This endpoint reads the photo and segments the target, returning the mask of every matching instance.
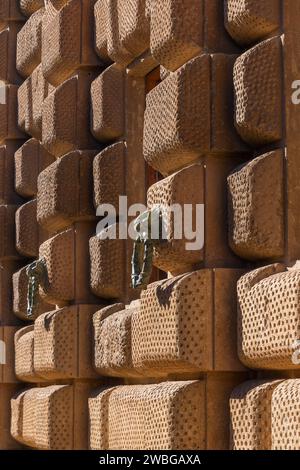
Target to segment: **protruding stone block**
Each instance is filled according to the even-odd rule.
[[[31,74],[41,61],[42,26],[42,21],[44,14],[44,7],[32,14],[18,34],[17,41],[17,53],[16,62],[18,71],[23,77],[27,77]]]
[[[17,114],[18,110],[17,97],[18,87],[15,85],[6,85],[0,84],[0,143],[2,143],[6,140],[25,139],[25,134],[18,128],[17,121]]]
[[[16,67],[16,53],[17,35],[23,23],[16,22],[18,23],[10,22],[0,33],[0,49],[1,53],[0,72],[0,80],[4,81],[11,84],[18,84],[21,82],[21,78],[17,72]],[[1,24],[1,18],[0,20],[0,26]]]
[[[34,258],[38,257],[40,237],[41,234],[39,228],[37,221],[37,204],[36,200],[32,200],[21,206],[16,212],[16,246],[17,250],[22,256],[30,258]]]

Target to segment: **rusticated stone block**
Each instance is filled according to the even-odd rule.
[[[95,80],[93,82],[91,86],[91,98],[92,104],[91,113],[91,126],[93,135],[99,140],[104,142],[113,141],[121,137],[124,131],[124,72],[118,69],[115,65],[111,65]]]
[[[254,0],[226,0],[225,5],[225,25],[228,32],[231,36],[238,44],[245,45],[252,44],[264,38],[279,29],[280,25],[280,0],[261,0],[258,2]]]
[[[94,191],[94,203],[96,208],[103,204],[110,204],[114,206],[117,212],[119,207],[119,195],[125,195],[125,180],[126,148],[124,142],[120,142],[110,146],[105,149],[95,157],[93,165]]]
[[[244,275],[238,282],[239,322],[239,334],[238,339],[239,355],[242,362],[252,368],[261,368],[274,370],[279,369],[299,369],[297,358],[299,333],[298,329],[299,319],[299,296],[298,292],[300,279],[300,271],[297,265],[286,270],[284,266],[279,264],[275,264],[255,270]]]
[[[92,361],[93,353],[92,346],[93,342],[92,323],[92,314],[97,310],[97,306],[89,305],[82,305],[78,306],[73,306],[49,312],[39,316],[34,325],[34,370],[40,376],[48,380],[80,378],[93,378],[97,376],[93,368]]]
[[[71,386],[65,385],[52,385],[52,386],[27,390],[18,395],[12,400],[11,405],[12,418],[11,419],[11,435],[18,441],[29,446],[41,449],[55,450],[56,449],[64,450],[73,449],[73,390]]]
[[[71,0],[60,9],[55,9],[53,5],[48,6],[43,24],[42,51],[42,63],[43,73],[46,79],[55,86],[59,85],[76,71],[81,68],[94,67],[100,63],[93,46],[94,41],[92,24],[95,0]]]
[[[235,152],[245,152],[245,147],[238,136],[232,121],[233,104],[232,81],[234,56],[219,54],[210,55],[204,54],[190,61],[175,72],[168,75],[163,81],[147,94],[144,127],[144,157],[149,165],[164,175],[169,174],[207,154],[214,154],[222,156],[228,156]]]
[[[49,152],[57,158],[73,150],[96,148],[97,144],[90,132],[89,118],[90,84],[94,77],[91,72],[79,71],[76,75],[66,81],[55,89],[45,100],[43,105],[42,120],[42,143]]]
[[[3,204],[7,203],[16,204],[20,203],[22,199],[20,197],[15,191],[14,184],[14,155],[19,146],[18,142],[12,141],[6,141],[4,145],[0,146],[0,203]]]
[[[196,220],[196,204],[204,204],[204,169],[202,164],[197,164],[184,169],[156,183],[149,188],[147,198],[147,205],[149,210],[157,205],[161,206],[163,222],[162,223],[165,230],[166,238],[154,246],[154,259],[153,264],[163,270],[177,273],[191,270],[192,267],[203,260],[203,248],[190,250],[186,246],[188,241],[184,234],[180,237],[176,235],[179,223],[183,223],[184,204],[191,204],[191,210],[192,220]],[[181,214],[177,210],[176,215],[172,209],[175,204],[179,205],[181,210]],[[188,194],[186,188],[189,188]]]
[[[28,282],[28,277],[26,271],[27,265],[18,271],[14,273],[13,278],[13,311],[15,315],[19,318],[24,321],[28,321],[29,319],[27,315],[27,304]],[[29,320],[33,320],[43,313],[51,310],[52,306],[44,301],[41,297],[39,293],[37,293],[36,302],[36,307],[33,313]]]
[[[22,256],[30,258],[34,258],[38,257],[39,245],[39,240],[40,236],[38,223],[37,222],[37,204],[36,200],[32,200],[21,206],[16,212],[16,246],[17,250]]]
[[[15,230],[15,213],[17,209],[17,206],[11,205],[0,205],[0,261],[19,259],[20,256],[16,250],[16,246],[15,239],[16,241]]]
[[[1,403],[0,406],[0,445],[1,449],[10,450],[20,449],[21,448],[20,444],[15,441],[11,435],[10,430],[10,423],[11,419],[10,414],[10,404],[11,398],[18,392],[19,385],[13,384],[0,384]]]
[[[277,141],[282,138],[282,64],[281,53],[282,46],[280,37],[276,37],[262,42],[250,49],[239,57],[236,61],[234,68],[234,83],[236,99],[235,120],[236,128],[243,140],[248,143],[255,146],[262,145]]]
[[[18,34],[17,39],[17,50],[16,63],[18,72],[24,77],[29,76],[41,61],[42,25],[42,20],[46,9],[42,8],[32,14]]]
[[[253,380],[239,385],[232,393],[230,400],[231,428],[231,447],[235,450],[270,450],[272,441],[271,408],[271,403],[272,393],[281,382],[277,380],[271,381]]]
[[[151,16],[151,34],[150,38],[151,52],[158,62],[168,69],[174,71],[186,62],[202,52],[204,38],[203,35],[203,0],[189,0],[188,5],[182,2],[175,0],[167,0],[161,3],[157,2],[150,2]]]
[[[25,132],[40,140],[42,139],[42,111],[43,103],[46,98],[54,89],[43,77],[41,65],[40,64],[18,89],[18,123],[20,128]]]
[[[12,22],[7,25],[7,27],[0,32],[0,49],[1,53],[0,68],[0,80],[13,84],[20,84],[21,78],[18,74],[16,68],[16,51],[17,35],[21,27],[22,23],[14,23]],[[1,25],[1,18],[0,23]]]
[[[300,412],[299,406],[300,400],[300,380],[298,379],[282,381],[275,389],[272,395],[271,408],[272,406],[272,415],[271,419],[272,429],[272,450],[299,450],[300,446],[299,414]]]
[[[280,149],[257,157],[236,170],[228,178],[229,214],[229,241],[231,249],[240,257],[248,259],[278,259],[284,255],[284,211],[283,178],[283,155]]]
[[[93,206],[93,175],[92,175],[94,151],[74,151],[60,158],[43,171],[39,176],[38,181],[37,216],[38,221],[41,226],[51,232],[56,232],[69,226],[76,222],[95,219],[95,210]]]
[[[90,421],[90,448],[95,449],[118,450],[164,449],[168,450],[185,449],[203,449],[205,439],[203,423],[203,406],[205,398],[204,382],[191,381],[183,382],[170,382],[154,385],[119,386],[102,390],[89,399]]]
[[[35,197],[37,196],[37,179],[39,174],[54,161],[54,157],[48,153],[46,149],[43,148],[39,141],[33,138],[25,142],[15,153],[15,186],[17,193],[26,198]],[[7,141],[6,145],[8,145]]]
[[[117,235],[119,226],[118,224],[110,226],[107,231],[102,232],[96,236],[90,239],[90,245],[89,243],[91,268],[90,275],[90,283],[92,292],[99,297],[117,299],[122,298],[124,291],[124,271],[125,259],[126,241],[118,238],[112,239],[106,238],[107,232],[116,231]]]
[[[94,6],[95,32],[95,47],[98,55],[103,63],[110,63],[111,60],[108,54],[107,46],[108,38],[107,32],[109,28],[110,24],[109,5],[110,0],[97,0]]]
[[[7,326],[19,325],[21,322],[13,313],[13,288],[12,277],[15,272],[19,269],[21,265],[21,261],[13,260],[8,260],[6,261],[1,261],[0,266],[1,266],[0,271],[0,324]]]
[[[6,140],[21,139],[25,139],[25,134],[18,128],[17,121],[17,95],[18,87],[15,85],[0,85],[0,143],[2,143]]]
[[[94,366],[96,370],[100,375],[104,375],[126,377],[133,377],[140,374],[133,370],[131,340],[132,342],[132,320],[134,312],[140,308],[135,305],[126,307],[122,304],[116,304],[112,306],[106,307],[95,313],[93,317],[94,333]]]
[[[44,258],[46,260],[48,280],[47,286],[43,289],[41,289],[41,293],[46,301],[57,306],[63,302],[73,300],[75,295],[74,288],[74,263],[75,237],[74,230],[70,229],[56,235],[42,244],[39,251],[40,259]]]
[[[41,382],[44,380],[36,374],[34,370],[34,325],[24,327],[16,332],[14,340],[15,346],[15,367],[16,375],[21,381],[28,382]]]

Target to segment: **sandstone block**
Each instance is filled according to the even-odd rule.
[[[17,39],[17,48],[16,63],[18,72],[24,77],[28,77],[34,70],[38,66],[41,61],[42,30],[42,21],[45,11],[43,7],[32,14],[18,34]]]
[[[25,134],[18,128],[17,121],[17,114],[18,110],[17,97],[18,87],[15,85],[1,85],[0,88],[0,138],[0,143],[2,143],[6,140],[25,139]]]
[[[19,204],[22,200],[19,195],[15,191],[14,182],[15,178],[14,155],[17,150],[19,146],[19,143],[15,141],[7,141],[2,145],[0,147],[0,204]]]

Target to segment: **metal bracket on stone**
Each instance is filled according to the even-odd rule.
[[[28,279],[27,305],[27,314],[28,318],[32,318],[37,307],[38,302],[37,299],[39,288],[39,286],[46,288],[48,281],[47,268],[46,261],[43,257],[42,259],[37,260],[32,263],[27,267],[26,272]]]

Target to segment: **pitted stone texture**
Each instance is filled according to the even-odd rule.
[[[236,128],[243,140],[249,144],[257,147],[280,140],[282,136],[282,61],[281,53],[282,46],[280,37],[277,37],[263,41],[240,56],[236,61],[234,68],[234,83],[236,99],[235,120]]]
[[[151,166],[165,175],[197,159],[210,150],[210,57],[205,54],[189,62],[164,80],[147,95],[144,128],[144,157]]]
[[[37,216],[37,220],[42,227],[53,233],[71,226],[75,222],[93,220],[95,219],[95,211],[93,205],[93,178],[92,174],[94,151],[74,151],[60,158],[43,171],[39,176],[38,181]]]
[[[45,3],[44,0],[19,0],[20,9],[23,14],[27,16],[30,16],[35,12],[44,6]]]
[[[18,251],[22,256],[30,258],[34,258],[38,257],[39,245],[39,229],[37,221],[37,204],[36,200],[32,200],[21,206],[16,212],[16,247]]]
[[[264,38],[279,29],[280,25],[280,0],[261,0],[258,2],[255,0],[225,0],[225,26],[228,32],[231,36],[238,44],[245,45],[252,44]]]
[[[132,319],[134,312],[138,310],[138,307],[129,307],[125,309],[123,304],[115,304],[115,305],[107,307],[95,313],[93,317],[94,333],[94,365],[97,372],[101,375],[133,377],[140,374],[133,370],[132,355]]]
[[[125,186],[126,147],[124,142],[119,142],[108,147],[95,157],[93,165],[94,191],[94,204],[96,208],[103,204],[110,204],[114,206],[117,211],[119,207],[119,196],[125,195],[126,191]]]
[[[18,121],[17,116],[18,108],[17,97],[18,87],[15,85],[8,85],[0,84],[0,97],[1,95],[0,104],[0,143],[2,143],[6,140],[25,139],[25,134],[18,128],[17,121]]]
[[[150,38],[151,52],[158,62],[169,70],[174,71],[186,62],[202,52],[203,44],[203,0],[189,0],[188,4],[177,0],[166,0],[163,2],[156,1],[150,2],[151,16],[151,34]]]
[[[110,63],[111,60],[108,54],[107,45],[107,32],[110,26],[109,4],[110,0],[97,0],[94,6],[95,32],[95,47],[98,55],[103,63]]]
[[[44,79],[41,66],[40,64],[18,89],[18,125],[23,131],[39,140],[42,140],[42,109],[45,98],[55,89]]]
[[[90,245],[89,243],[91,268],[90,275],[90,284],[92,292],[99,297],[117,299],[122,298],[124,291],[124,267],[125,259],[126,241],[118,238],[113,239],[105,238],[105,233],[115,231],[118,235],[119,225],[117,224],[109,227],[106,232],[106,230],[102,232],[97,236],[90,239]]]
[[[196,204],[204,204],[204,170],[202,164],[197,164],[186,168],[156,183],[149,188],[147,196],[147,205],[149,210],[158,205],[162,207],[163,221],[167,238],[154,246],[154,259],[153,264],[160,269],[171,272],[176,273],[188,271],[195,265],[203,260],[203,249],[193,250],[188,250],[186,247],[187,240],[184,235],[180,238],[175,238],[177,227],[174,214],[170,209],[174,204],[178,204],[182,209],[184,204],[191,204],[192,220],[196,220]],[[180,220],[183,224],[183,213]]]
[[[17,35],[21,27],[22,23],[16,23],[10,22],[0,33],[0,48],[1,52],[0,63],[0,80],[13,84],[18,84],[21,82],[21,78],[18,74],[16,68],[16,51]],[[1,24],[1,18],[0,20],[0,26]]]
[[[28,321],[29,319],[27,315],[27,303],[28,281],[28,277],[26,271],[27,265],[13,275],[13,311],[15,315],[19,318],[24,321]],[[33,320],[43,313],[51,310],[51,306],[44,301],[38,293],[36,299],[36,308],[32,317],[30,317],[30,320]]]
[[[42,8],[33,13],[32,16],[27,21],[17,36],[17,50],[16,63],[18,72],[24,77],[28,77],[34,70],[38,66],[41,61],[42,26],[42,20],[46,9]]]
[[[228,178],[229,220],[229,243],[232,250],[239,256],[246,259],[278,259],[284,255],[284,205],[283,182],[283,155],[280,149],[257,157],[236,170]]]
[[[143,385],[123,386],[102,390],[89,399],[90,421],[90,448],[95,449],[105,449],[110,450],[117,449],[136,450],[149,449],[153,450],[160,449],[166,450],[187,449],[203,449],[205,444],[204,429],[204,414],[203,410],[205,397],[204,382],[191,381],[183,382],[168,382],[156,385]]]
[[[34,367],[34,327],[35,326],[31,325],[18,330],[15,336],[15,369],[16,375],[21,381],[28,382],[38,382],[43,380],[35,374]]]
[[[42,115],[42,144],[54,157],[59,157],[74,150],[80,149],[85,150],[97,147],[97,143],[93,138],[90,132],[90,121],[89,117],[90,109],[89,105],[90,97],[90,84],[94,77],[91,72],[83,71],[79,71],[76,75],[66,81],[55,89],[44,101]]]
[[[39,174],[54,161],[54,157],[47,152],[41,145],[39,141],[33,138],[25,142],[15,153],[15,186],[17,193],[26,198],[37,197],[37,179]]]
[[[42,66],[45,79],[55,86],[60,84],[81,68],[94,67],[98,66],[99,60],[93,46],[94,41],[92,24],[95,0],[71,0],[60,9],[56,9],[50,4],[46,10],[45,20],[43,20],[42,53]]]
[[[53,385],[48,387],[34,388],[23,392],[13,399],[11,409],[12,413],[11,430],[13,437],[18,441],[27,445],[38,449],[53,450],[69,450],[73,448],[73,387],[66,385]]]
[[[281,382],[277,380],[273,381],[252,380],[244,383],[238,386],[232,393],[230,400],[231,428],[231,447],[235,450],[270,450],[272,439],[271,408],[271,403],[272,393]]]
[[[9,384],[0,384],[1,405],[0,422],[0,445],[1,449],[10,450],[16,449],[20,449],[21,445],[14,440],[10,432],[11,423],[10,402],[13,396],[17,393],[20,386],[15,384]],[[16,419],[13,427],[17,428],[18,423]]]
[[[0,278],[0,324],[3,325],[13,326],[22,324],[20,320],[13,314],[13,284],[12,279],[13,275],[21,266],[21,260],[8,260],[6,261],[1,261]]]
[[[74,277],[74,268],[75,233],[73,229],[69,229],[56,235],[42,244],[39,251],[40,259],[45,258],[47,267],[48,281],[46,288],[40,288],[40,292],[46,302],[57,305],[74,299],[75,292]]]
[[[20,257],[19,253],[16,250],[16,246],[15,239],[16,241],[15,230],[15,213],[18,207],[14,205],[0,205],[0,261],[7,260],[19,259]]]
[[[299,450],[300,446],[299,412],[300,413],[299,405],[300,403],[300,379],[292,379],[281,382],[275,389],[272,395],[272,450]]]
[[[286,271],[283,265],[274,264],[251,272],[243,276],[238,282],[239,320],[239,336],[238,340],[239,356],[243,363],[252,368],[273,369],[296,369],[300,367],[296,360],[299,346],[297,342],[299,338],[299,298],[300,270],[295,267]]]
[[[4,145],[0,146],[0,204],[10,203],[13,204],[19,204],[22,200],[19,196],[15,191],[14,184],[15,177],[14,164],[14,155],[17,150],[19,145],[18,142],[10,141],[6,141]]]
[[[91,101],[92,105],[91,110],[91,127],[93,135],[99,140],[105,142],[113,141],[121,137],[124,131],[124,73],[115,66],[117,65],[111,65],[95,80],[93,82],[91,86]]]

